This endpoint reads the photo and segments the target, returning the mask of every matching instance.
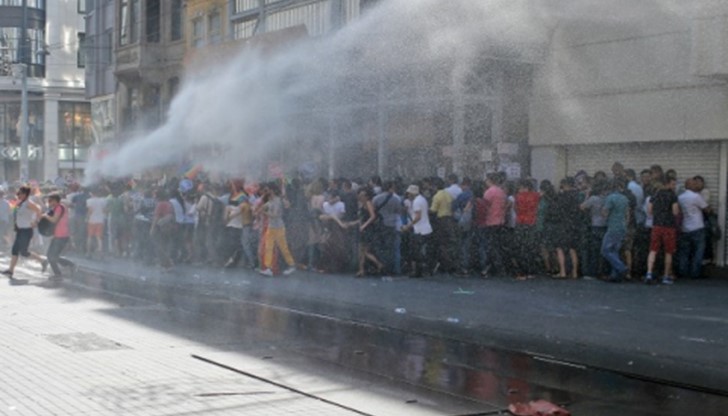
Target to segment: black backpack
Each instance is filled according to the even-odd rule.
[[[208,212],[206,212],[204,220],[207,225],[211,227],[223,227],[225,224],[224,218],[225,216],[225,204],[218,198],[210,194],[205,194],[211,202],[211,207],[208,208]]]
[[[43,236],[50,237],[54,235],[55,230],[57,223],[52,222],[46,218],[42,218],[37,225],[38,232]],[[60,205],[62,209],[58,222],[65,214],[66,210],[64,206]],[[53,210],[48,211],[48,215],[53,216],[54,212]]]

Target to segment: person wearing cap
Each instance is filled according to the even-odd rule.
[[[410,202],[408,205],[408,217],[409,221],[406,225],[402,227],[402,232],[413,232],[410,245],[411,251],[411,270],[410,277],[421,277],[424,271],[430,273],[430,270],[422,270],[426,267],[427,259],[433,257],[425,255],[428,249],[428,244],[433,230],[429,220],[428,212],[429,208],[427,200],[421,194],[418,186],[413,184],[408,187],[406,193]]]

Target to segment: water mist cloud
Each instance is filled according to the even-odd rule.
[[[560,19],[613,20],[625,21],[650,11],[645,3],[668,7],[672,2],[643,2],[637,7],[625,0],[622,10],[611,5],[607,14],[603,1],[514,0],[388,0],[339,31],[320,38],[303,40],[289,48],[263,55],[259,51],[246,49],[222,68],[217,68],[203,77],[187,78],[171,105],[166,123],[159,128],[125,143],[119,150],[100,161],[90,162],[86,177],[122,177],[189,158],[204,165],[207,170],[236,174],[243,173],[293,146],[303,146],[294,140],[300,125],[292,122],[296,114],[305,113],[310,131],[324,136],[337,111],[369,94],[374,95],[382,86],[371,83],[376,77],[356,77],[359,72],[386,78],[389,72],[432,66],[467,66],[485,54],[506,59],[533,61],[544,51]],[[432,88],[449,88],[452,78],[434,79]],[[341,140],[356,140],[357,135],[345,135]],[[556,87],[563,81],[557,78]]]

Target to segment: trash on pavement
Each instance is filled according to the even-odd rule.
[[[405,308],[396,308],[395,311],[396,313],[401,314],[406,314],[407,312]]]
[[[447,322],[452,323],[458,323],[461,321],[457,318],[453,317],[448,317],[447,320]]]
[[[547,401],[543,400],[538,400],[536,401],[532,401],[526,404],[524,403],[517,403],[509,405],[508,410],[510,413],[516,416],[570,416],[570,412],[563,408]]]
[[[454,291],[453,294],[460,295],[473,295],[476,293],[473,291],[468,291],[461,289],[463,288],[458,288],[458,290]]]

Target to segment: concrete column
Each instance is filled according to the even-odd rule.
[[[717,256],[716,261],[718,265],[723,266],[728,265],[728,238],[727,229],[728,231],[727,213],[728,209],[727,204],[728,200],[727,196],[728,190],[728,141],[722,141],[720,149],[720,164],[718,190],[719,203],[718,204],[718,222],[723,230],[723,238],[718,242],[717,251]]]
[[[46,95],[44,102],[44,131],[43,156],[43,180],[55,180],[59,171],[59,152],[58,148],[59,126],[59,104],[57,95]]]
[[[464,70],[460,62],[453,70],[451,82],[451,90],[453,94],[452,117],[453,122],[452,133],[453,138],[452,157],[452,172],[462,176],[463,172],[463,161],[465,146],[465,102],[463,94],[463,86]]]

